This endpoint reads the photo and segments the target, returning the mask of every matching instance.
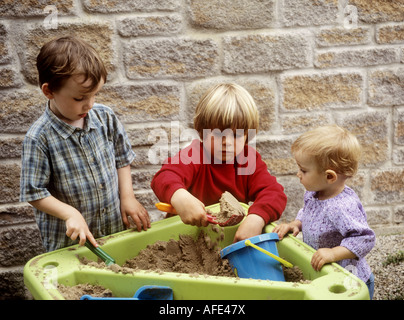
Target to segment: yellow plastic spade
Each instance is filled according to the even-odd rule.
[[[283,264],[284,266],[289,268],[293,267],[293,265],[285,260],[258,246],[257,246],[250,241],[251,240],[246,240],[245,243],[246,246],[250,246],[255,249],[260,251],[265,254],[269,256]]]

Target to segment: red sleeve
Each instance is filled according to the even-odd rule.
[[[287,199],[286,195],[285,195],[283,186],[277,182],[276,178],[269,173],[267,166],[258,152],[255,152],[256,158],[256,169],[248,178],[248,197],[253,203],[249,209],[249,213],[256,214],[260,216],[264,219],[266,224],[270,222],[278,220],[286,207]]]
[[[190,145],[179,152],[176,156],[167,159],[160,170],[154,176],[151,183],[151,187],[154,192],[160,201],[169,203],[174,192],[181,188],[188,189],[188,186],[192,183],[196,169],[195,166],[200,161],[190,161],[190,163],[184,163],[184,160],[191,158],[183,156],[192,152],[199,152],[193,156],[199,156],[200,142],[195,139]]]

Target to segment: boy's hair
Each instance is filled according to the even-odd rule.
[[[255,103],[248,91],[239,85],[232,83],[227,84],[218,84],[209,89],[201,99],[196,107],[194,119],[194,127],[198,132],[201,138],[203,138],[203,129],[219,129],[222,131],[228,128],[234,129],[243,129],[246,135],[248,129],[252,129],[257,130],[259,123],[259,114]],[[252,138],[249,134],[248,139]]]
[[[92,84],[88,87],[88,92],[94,90],[102,79],[106,82],[107,76],[107,71],[100,57],[94,48],[84,41],[72,36],[66,36],[51,40],[42,47],[37,57],[37,67],[39,78],[39,85],[41,88],[44,83],[48,83],[49,89],[54,92],[57,92],[71,76],[78,75],[84,76],[83,83],[90,79]]]
[[[336,173],[351,177],[356,173],[361,152],[361,147],[356,137],[347,130],[336,125],[327,125],[311,130],[301,135],[292,145],[291,149],[293,154],[301,152],[308,156],[314,157],[319,172],[323,172],[329,169],[334,170]]]

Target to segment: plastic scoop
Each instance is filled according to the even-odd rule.
[[[244,217],[243,215],[239,215],[235,214],[231,216],[227,220],[223,222],[218,222],[216,219],[218,218],[208,214],[206,214],[208,222],[213,224],[217,224],[222,227],[236,225],[242,221]],[[165,203],[160,202],[155,204],[157,208],[161,211],[163,211],[174,215],[177,214],[176,210],[173,208],[171,204]]]
[[[96,247],[87,240],[84,245],[100,258],[104,261],[107,266],[108,266],[112,265],[116,263],[115,260],[99,247]]]
[[[177,213],[175,209],[171,204],[159,202],[154,205],[161,211],[173,214],[173,215],[177,215]],[[209,214],[206,214],[208,222],[214,224],[220,224],[215,220],[216,218]]]
[[[117,297],[94,297],[90,295],[83,295],[79,300],[173,300],[173,291],[170,287],[153,285],[145,285],[138,289],[133,297],[129,298]]]
[[[249,240],[246,240],[245,243],[246,246],[250,246],[255,249],[271,257],[281,263],[286,267],[290,268],[294,266],[293,265],[285,260],[279,257],[264,249],[254,244]]]

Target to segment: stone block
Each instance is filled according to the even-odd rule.
[[[385,208],[381,207],[383,208],[376,208],[364,209],[366,210],[367,218],[368,225],[372,226],[381,225],[387,225],[391,223],[391,216],[392,216],[391,212],[389,208]]]
[[[346,180],[346,185],[353,189],[360,199],[363,205],[366,205],[368,202],[366,190],[367,182],[367,172],[364,170],[360,169],[354,176]]]
[[[350,73],[343,72],[337,73],[323,72],[325,73],[289,74],[285,74],[280,77],[280,85],[281,105],[286,111],[313,110],[322,110],[331,108],[352,107],[362,105],[362,98],[363,76],[359,73],[354,72]]]
[[[59,23],[57,29],[47,29],[40,25],[35,25],[28,28],[22,37],[23,41],[19,42],[19,49],[22,56],[22,62],[23,72],[26,78],[31,84],[38,84],[36,65],[36,58],[42,46],[47,42],[57,37],[65,35],[74,35],[86,41],[96,49],[104,63],[109,75],[108,79],[111,79],[111,73],[115,71],[116,63],[116,46],[112,43],[113,30],[112,25],[108,22],[95,22],[89,23],[85,22],[73,23],[68,22],[64,23]]]
[[[45,110],[46,99],[38,87],[34,89],[2,92],[0,96],[0,133],[25,133],[32,124]]]
[[[276,9],[274,0],[251,0],[247,1],[243,0],[212,0],[208,1],[200,0],[187,0],[190,21],[192,26],[196,28],[202,28],[220,30],[230,30],[251,29],[268,28],[274,25]]]
[[[286,195],[288,200],[287,205],[280,219],[278,220],[282,223],[285,222],[289,222],[294,221],[296,217],[298,212],[304,205],[304,200],[303,202],[305,190],[304,186],[300,183],[299,178],[297,178],[295,174],[294,176],[283,176],[277,177],[277,181],[284,187],[284,191]],[[297,173],[297,165],[295,165],[295,173]],[[271,174],[273,172],[270,170]]]
[[[380,69],[369,72],[368,81],[368,103],[375,106],[387,106],[404,104],[404,68],[396,68],[390,68]]]
[[[317,46],[322,47],[340,46],[366,44],[370,43],[371,39],[370,27],[360,27],[352,29],[348,29],[341,27],[334,27],[330,28],[328,27],[326,28],[322,28],[315,33],[315,41]]]
[[[0,246],[2,249],[0,252],[0,267],[8,267],[20,265],[24,265],[28,260],[44,252],[44,248],[43,248],[39,230],[36,225],[22,225],[10,227],[0,229]]]
[[[365,49],[362,48],[358,49],[347,49],[320,51],[320,50],[315,54],[314,65],[319,68],[328,68],[352,66],[360,67],[378,65],[396,63],[400,62],[400,57],[399,50],[395,48],[373,48]]]
[[[6,163],[4,164],[0,164],[0,193],[1,195],[0,200],[0,204],[10,203],[19,201],[20,174],[20,170],[21,170],[20,166],[14,163],[10,164]]]
[[[282,21],[286,26],[299,26],[322,25],[329,25],[338,22],[338,17],[339,13],[338,8],[338,0],[284,0],[281,7]]]
[[[401,224],[404,223],[404,206],[401,205],[399,206],[394,207],[393,214],[393,222],[397,224]]]
[[[389,44],[404,43],[404,24],[394,24],[396,25],[391,25],[381,26],[376,29],[376,39],[377,43],[383,44],[387,43]]]
[[[261,154],[263,161],[267,164],[269,172],[275,176],[280,175],[294,174],[297,173],[297,166],[293,157],[290,150],[293,141],[289,138],[265,138],[257,137],[256,147],[257,151]]]
[[[41,16],[46,17],[52,12],[44,9],[49,5],[55,5],[57,9],[57,15],[69,15],[74,14],[76,9],[74,0],[58,0],[56,4],[51,1],[25,0],[5,0],[0,7],[0,17],[36,17]]]
[[[172,38],[165,38],[163,39],[144,39],[134,40],[124,45],[124,61],[127,77],[130,79],[152,79],[156,78],[163,79],[189,79],[215,75],[218,74],[219,58],[219,49],[217,44],[214,40],[210,39]]]
[[[159,202],[159,200],[151,189],[150,189],[146,191],[143,191],[145,190],[135,192],[136,199],[147,209],[155,209],[155,203]]]
[[[135,127],[131,126],[127,126],[126,131],[129,138],[133,147],[146,146],[151,146],[164,140],[164,142],[168,144],[173,138],[171,136],[172,129],[169,123],[165,123],[163,124],[157,124],[145,125],[141,124]],[[174,125],[174,123],[178,124],[178,121],[171,121]],[[180,139],[176,137],[174,138]],[[178,126],[175,127],[178,128]]]
[[[23,137],[2,137],[0,140],[0,159],[14,158],[18,158],[21,156],[22,148]]]
[[[364,167],[374,167],[379,166],[389,160],[389,144],[388,115],[384,112],[361,112],[359,113],[344,113],[342,117],[337,122],[340,126],[344,127],[357,137],[358,140],[362,147],[362,155],[360,165]]]
[[[120,35],[124,37],[150,36],[163,35],[171,35],[179,33],[182,30],[183,26],[181,15],[177,14],[170,14],[168,15],[153,15],[124,18],[117,21],[117,28]]]
[[[152,179],[157,171],[161,168],[159,167],[160,168],[148,169],[150,168],[144,169],[139,169],[132,171],[132,178],[134,189],[135,190],[140,190],[144,189],[148,190],[152,187],[150,187]]]
[[[5,269],[0,272],[0,300],[8,300],[9,303],[11,300],[15,300],[32,299],[32,297],[29,293],[24,284],[23,273],[23,266],[10,269]]]
[[[400,62],[403,63],[404,63],[404,48],[402,48],[401,51],[401,58]]]
[[[123,13],[127,12],[130,13],[136,11],[140,12],[163,11],[173,11],[179,8],[181,4],[181,0],[116,0],[112,1],[98,0],[84,0],[83,5],[85,10],[92,13]]]
[[[149,153],[150,147],[148,146],[143,146],[141,147],[134,147],[133,149],[136,155],[135,159],[134,160],[131,164],[131,166],[134,170],[138,170],[146,167],[153,164],[161,166],[168,155],[168,153],[164,154],[161,158],[157,159],[161,161],[155,163],[151,161],[154,161],[154,158],[152,159],[149,158]]]
[[[277,32],[269,34],[260,34],[237,36],[223,36],[223,71],[228,74],[249,73],[258,73],[296,68],[312,67],[310,41],[307,40],[311,37],[307,33],[303,32]]]
[[[0,207],[0,227],[9,226],[16,224],[31,223],[35,222],[35,220],[32,206],[26,203],[22,204],[16,205],[7,205]]]
[[[132,85],[124,85],[104,86],[97,96],[97,102],[104,104],[112,108],[120,120],[125,123],[142,122],[153,120],[178,120],[180,109],[180,90],[179,86],[175,84],[155,83],[140,83]]]
[[[4,64],[8,63],[12,61],[12,57],[8,35],[8,29],[4,23],[0,23],[0,64]]]
[[[390,168],[387,169],[372,171],[371,174],[370,188],[373,194],[373,199],[374,203],[387,205],[396,202],[400,203],[404,197],[404,190],[403,186],[404,176],[404,168]]]
[[[404,19],[404,0],[385,1],[387,0],[374,0],[370,1],[366,0],[349,0],[349,4],[357,7],[358,17],[359,22],[368,23],[370,24],[375,23],[386,22],[390,21],[395,22],[402,22]]]
[[[393,147],[393,149],[392,160],[393,164],[398,165],[404,165],[404,147]]]
[[[7,66],[0,66],[0,89],[7,88],[17,88],[22,86],[23,84],[19,73],[16,69],[15,67]]]
[[[400,145],[404,145],[404,108],[396,108],[394,111],[394,141],[395,143]]]
[[[322,126],[324,125],[331,124],[333,121],[330,113],[320,114],[311,112],[308,114],[299,114],[293,115],[285,114],[280,116],[281,121],[282,131],[285,134],[302,133],[309,130],[313,129],[318,126]]]

